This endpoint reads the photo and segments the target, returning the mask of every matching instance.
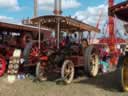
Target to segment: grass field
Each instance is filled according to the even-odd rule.
[[[9,84],[7,81],[7,77],[5,76],[0,78],[0,96],[128,96],[128,93],[125,92],[125,93],[119,91],[119,84],[117,78],[117,72],[111,72],[113,73],[103,74],[105,75],[100,75],[95,78],[89,78],[85,76],[78,77],[74,80],[72,84],[68,85],[58,84],[57,85],[55,81],[36,82],[34,82],[28,78],[27,78],[24,80],[16,80],[16,82],[12,84]]]

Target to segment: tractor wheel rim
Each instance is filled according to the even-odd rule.
[[[128,91],[128,66],[127,62],[124,61],[124,64],[122,68],[122,83],[124,90]]]
[[[94,70],[94,69],[96,65],[96,56],[97,55],[93,54],[91,56],[90,69],[90,70]]]
[[[66,68],[65,71],[64,78],[67,80],[69,80],[71,77],[73,70],[73,68],[69,62],[66,67],[64,68]]]
[[[2,62],[0,60],[0,71],[2,68]]]
[[[0,58],[0,66],[1,64],[0,72],[0,76],[2,76],[6,68],[6,63],[4,59]]]
[[[36,48],[32,48],[30,56],[38,56],[39,52],[39,50],[36,46]]]
[[[37,77],[41,80],[43,80],[41,81],[48,79],[44,76],[44,72],[45,72],[43,67],[40,65],[39,68],[39,77]]]
[[[95,54],[93,54],[92,59],[90,63],[90,71],[92,75],[92,76],[96,76],[98,72],[98,61],[99,63],[98,56]]]
[[[38,47],[38,44],[34,44],[31,49],[30,52],[29,57],[28,55],[29,61],[30,62],[33,63],[31,62],[36,62],[40,53],[40,51]]]
[[[0,59],[0,69],[1,71],[3,67],[3,63],[4,63],[2,59]]]

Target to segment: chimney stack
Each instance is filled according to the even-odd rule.
[[[61,15],[62,12],[61,7],[61,0],[54,0],[54,14],[57,15]]]
[[[36,0],[34,0],[34,17],[37,17],[38,15],[38,1]]]

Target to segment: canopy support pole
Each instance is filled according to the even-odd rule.
[[[38,32],[39,30],[38,35],[38,47],[40,51],[40,49],[41,37],[41,29],[40,31],[41,27],[41,22],[39,22],[39,26],[38,24],[39,28]]]
[[[57,48],[59,49],[60,48],[59,44],[60,40],[60,19],[58,17],[57,22]]]

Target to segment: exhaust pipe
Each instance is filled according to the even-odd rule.
[[[54,3],[54,14],[57,15],[61,15],[62,11],[61,10],[61,0],[55,0]]]

